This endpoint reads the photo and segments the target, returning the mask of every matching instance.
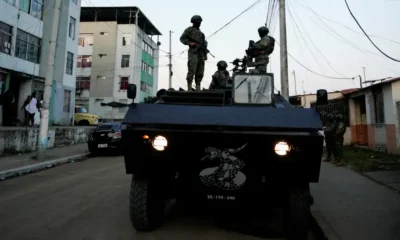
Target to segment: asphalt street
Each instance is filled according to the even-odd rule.
[[[169,204],[169,213],[162,228],[152,233],[136,233],[129,220],[128,199],[131,176],[125,174],[123,157],[108,156],[89,159],[81,162],[77,162],[35,173],[0,182],[0,235],[2,240],[98,240],[127,240],[196,239],[211,239],[250,240],[263,239],[259,233],[233,231],[234,226],[222,227],[206,214],[202,215],[188,213],[184,214],[176,210],[173,203]]]

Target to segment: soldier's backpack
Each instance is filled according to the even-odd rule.
[[[269,56],[274,50],[275,42],[275,39],[273,37],[269,36],[270,40],[270,43],[267,47],[266,52]]]

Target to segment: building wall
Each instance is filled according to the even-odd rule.
[[[42,38],[43,30],[43,22],[39,19],[28,14],[18,9],[19,5],[19,1],[16,1],[16,7],[4,1],[0,1],[0,21],[12,26],[13,26],[13,36],[12,43],[11,56],[0,52],[0,66],[11,70],[20,72],[32,75],[39,76],[39,65],[19,58],[15,57],[15,51],[16,41],[17,29],[20,29],[37,37]]]
[[[398,81],[392,83],[392,93],[393,101],[392,112],[393,112],[395,128],[394,131],[396,135],[396,147],[399,154],[400,152],[400,81]]]

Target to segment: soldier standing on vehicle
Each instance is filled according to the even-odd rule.
[[[227,84],[229,79],[230,79],[229,72],[226,70],[228,66],[226,62],[224,61],[220,61],[217,63],[218,71],[216,71],[212,77],[212,80],[210,84],[209,89],[221,89],[225,88],[226,84]]]
[[[344,135],[346,131],[346,127],[344,121],[343,115],[341,114],[337,114],[335,118],[336,118],[336,122],[337,122],[335,131],[334,132],[334,138],[335,144],[334,142],[335,147],[334,152],[336,162],[335,163],[336,166],[342,166],[345,164],[343,156],[343,145]]]
[[[331,160],[333,153],[335,141],[334,134],[336,128],[336,124],[333,113],[332,115],[330,112],[327,116],[327,120],[325,130],[324,128],[325,144],[326,142],[327,155],[326,159],[323,161],[327,162],[331,162]]]
[[[207,53],[206,49],[208,44],[203,33],[201,32],[200,27],[202,20],[201,16],[196,15],[191,18],[191,22],[193,26],[186,28],[182,35],[181,34],[180,40],[183,44],[189,46],[188,55],[188,70],[187,77],[188,91],[191,91],[193,79],[195,77],[196,89],[199,92],[201,88],[201,83],[204,74],[205,60],[207,60]]]
[[[267,71],[267,65],[269,62],[269,55],[273,52],[274,48],[275,39],[269,36],[268,37],[269,29],[266,27],[260,27],[258,30],[259,35],[261,39],[258,41],[254,43],[253,41],[251,44],[253,49],[256,50],[255,55],[255,61],[265,61],[265,63],[261,65],[256,66],[256,70],[257,70],[264,73]]]

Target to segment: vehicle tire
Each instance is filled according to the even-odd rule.
[[[82,120],[78,122],[78,125],[83,126],[89,126],[90,124],[90,122],[86,120]]]
[[[284,209],[284,217],[283,215],[285,236],[287,240],[307,240],[309,227],[310,208],[311,200],[310,192],[308,187],[303,188],[298,188],[290,189],[288,192],[287,206]]]
[[[132,178],[130,193],[130,217],[133,225],[137,231],[151,231],[156,229],[163,223],[164,219],[164,213],[165,205],[164,196],[160,193],[162,193],[161,185],[154,179],[150,178],[135,176],[135,174]]]

